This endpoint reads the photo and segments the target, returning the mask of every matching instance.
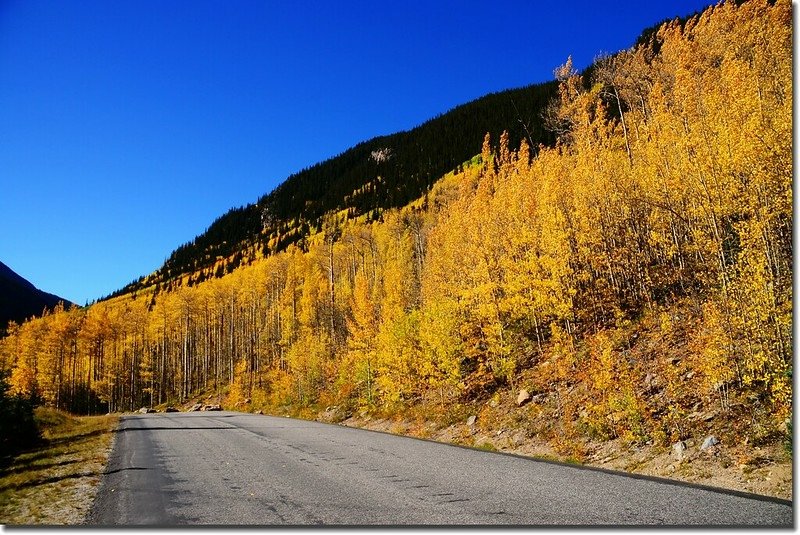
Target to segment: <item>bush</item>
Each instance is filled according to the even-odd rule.
[[[17,394],[10,395],[7,374],[0,374],[0,464],[5,464],[15,455],[20,452],[36,445],[41,442],[41,434],[34,418],[35,399]]]

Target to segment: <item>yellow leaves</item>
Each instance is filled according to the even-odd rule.
[[[298,339],[290,348],[287,354],[287,358],[289,369],[296,383],[296,400],[301,403],[305,403],[309,400],[314,400],[323,386],[325,377],[325,363],[328,359],[330,354],[329,339],[326,331],[316,332],[304,327],[300,333]]]
[[[625,329],[619,329],[600,332],[588,339],[589,351],[586,361],[581,363],[583,383],[587,386],[589,394],[586,411],[582,418],[582,423],[587,426],[591,433],[607,438],[618,436],[627,442],[641,442],[649,437],[648,421],[649,415],[647,405],[637,389],[637,372],[626,359],[624,352],[620,350],[620,341],[625,335]]]
[[[228,407],[232,408],[236,407],[250,397],[246,382],[246,377],[248,370],[248,366],[246,361],[243,360],[238,362],[235,366],[234,376],[230,386],[228,395],[226,401]]]
[[[733,345],[726,328],[728,322],[716,305],[710,302],[703,305],[702,323],[694,341],[694,368],[701,373],[701,382],[705,389],[709,392],[718,390],[721,385],[734,379],[733,356],[732,351]]]
[[[673,329],[673,323],[671,315],[667,312],[663,311],[660,312],[658,317],[659,323],[659,329],[662,335],[667,335],[671,333]]]
[[[424,358],[420,359],[420,374],[431,387],[439,391],[441,401],[444,402],[445,391],[449,394],[458,390],[460,386],[461,375],[460,371],[461,341],[459,334],[460,319],[457,304],[448,299],[430,301],[421,311],[419,326],[419,338],[420,350]]]
[[[736,225],[740,248],[738,260],[731,278],[730,291],[736,301],[729,316],[729,327],[744,335],[747,341],[737,352],[745,385],[765,385],[782,414],[786,413],[791,397],[789,393],[791,381],[787,374],[792,365],[791,350],[791,313],[780,304],[791,299],[791,287],[781,290],[788,283],[778,276],[782,269],[776,252],[771,246],[768,228],[760,220],[748,220]]]
[[[345,373],[340,373],[340,380],[346,392],[342,392],[347,399],[353,391],[357,386],[361,391],[360,405],[371,405],[373,401],[376,351],[377,347],[376,338],[378,331],[378,312],[370,281],[363,272],[359,272],[356,276],[350,307],[350,315],[347,320],[349,336],[347,344],[348,352],[340,366]]]
[[[353,350],[362,352],[370,349],[373,345],[378,323],[378,313],[368,277],[360,271],[356,276],[350,308],[351,315],[348,319],[348,326],[350,334],[348,344]]]
[[[578,74],[573,65],[571,54],[565,63],[557,67],[553,72],[555,79],[563,83],[575,78]],[[569,92],[569,88],[564,88],[563,91]]]
[[[21,395],[27,397],[38,393],[37,371],[29,360],[18,361],[12,372],[10,380],[10,391],[11,395]]]
[[[418,316],[416,312],[394,315],[391,321],[381,323],[377,344],[377,366],[378,370],[376,383],[382,403],[391,406],[408,399],[420,388],[417,361],[418,350],[417,345]]]
[[[564,381],[574,378],[574,372],[578,363],[573,338],[558,324],[554,322],[550,324],[550,334],[551,350],[550,363],[553,369],[553,380],[558,381]]]
[[[490,134],[486,133],[483,141],[481,153],[482,170],[483,176],[493,176],[495,168],[494,163],[494,155],[491,146]]]

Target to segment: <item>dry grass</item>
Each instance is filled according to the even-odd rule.
[[[76,525],[83,521],[95,496],[100,477],[111,449],[113,433],[118,421],[118,416],[76,417],[53,409],[37,408],[36,417],[46,441],[43,446],[19,455],[10,466],[0,470],[0,523],[7,525]]]

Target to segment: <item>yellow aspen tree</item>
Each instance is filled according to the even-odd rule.
[[[43,319],[39,318],[32,318],[21,325],[18,332],[18,340],[14,345],[18,352],[15,364],[9,382],[12,394],[39,397],[41,393],[38,375],[39,371],[38,354],[39,356],[38,346],[45,332]]]
[[[378,326],[379,316],[369,278],[362,272],[358,272],[356,276],[348,320],[348,347],[351,366],[347,366],[343,371],[349,376],[342,379],[345,384],[359,385],[359,404],[372,405],[374,401],[377,343]]]
[[[420,311],[419,327],[420,363],[419,375],[435,393],[442,407],[458,395],[463,387],[460,366],[461,340],[459,334],[459,321],[457,304],[449,299],[438,299],[427,303]]]

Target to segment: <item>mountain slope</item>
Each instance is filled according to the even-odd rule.
[[[61,301],[67,304],[72,304],[65,299],[38,289],[31,283],[19,275],[0,261],[0,332],[4,332],[9,321],[21,322],[32,316],[41,315],[45,308],[52,308]]]
[[[321,229],[324,214],[345,212],[347,220],[367,213],[372,219],[379,219],[384,210],[401,207],[424,195],[438,178],[455,169],[480,152],[484,134],[489,133],[496,151],[501,132],[508,131],[510,149],[518,147],[521,140],[525,138],[535,154],[540,146],[553,146],[557,134],[546,127],[544,117],[549,106],[558,96],[558,82],[553,81],[492,93],[456,107],[410,130],[373,138],[358,144],[342,153],[291,175],[271,192],[264,195],[255,203],[233,208],[218,218],[201,234],[173,251],[163,265],[150,275],[143,276],[108,296],[113,297],[155,286],[157,291],[172,289],[186,281],[191,285],[232,272],[241,265],[249,264],[258,257],[284,250],[294,242],[305,248],[305,238],[314,230]],[[667,19],[642,31],[635,41],[634,47],[647,45],[657,52],[660,44],[655,32],[667,21],[681,28],[699,12],[689,15]],[[592,64],[581,73],[587,84],[593,78],[597,64]],[[619,111],[611,106],[609,113],[616,117]]]
[[[346,210],[348,219],[366,214],[377,219],[383,210],[402,206],[424,194],[437,179],[480,152],[484,135],[488,132],[496,145],[503,130],[508,131],[511,146],[517,146],[524,137],[532,147],[553,144],[555,136],[543,127],[542,112],[558,91],[555,81],[490,94],[455,108],[411,130],[374,138],[359,144],[339,155],[291,175],[272,192],[260,198],[256,203],[233,209],[213,222],[204,233],[175,250],[162,267],[153,274],[133,282],[111,296],[127,293],[152,285],[163,285],[183,275],[194,274],[193,283],[224,274],[262,254],[279,251],[300,240],[314,227],[320,228],[324,214]]]

